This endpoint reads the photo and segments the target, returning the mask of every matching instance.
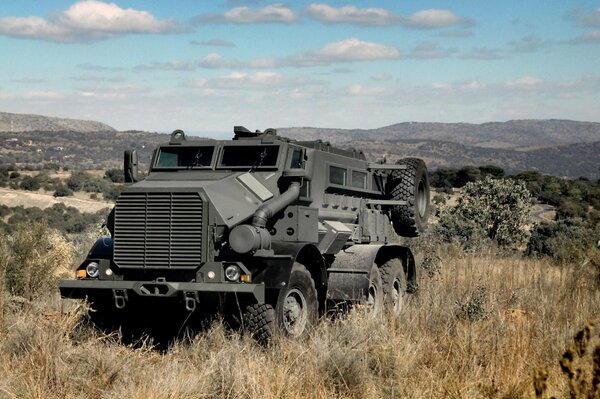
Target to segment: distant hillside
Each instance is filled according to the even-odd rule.
[[[116,132],[115,129],[103,123],[94,121],[72,119],[51,117],[29,114],[17,114],[0,112],[0,132],[21,132],[42,131],[46,132],[69,131],[85,133],[92,132]]]
[[[0,164],[15,164],[19,166],[40,166],[44,163],[50,162],[73,169],[104,169],[122,167],[123,161],[123,151],[132,148],[138,149],[141,165],[148,165],[154,148],[157,144],[169,141],[169,135],[134,131],[122,132],[97,132],[93,134],[83,134],[79,132],[61,131],[49,132],[33,131],[18,133],[0,133]]]
[[[356,141],[387,140],[430,140],[441,141],[486,148],[523,149],[529,149],[549,146],[600,141],[600,123],[550,119],[552,120],[515,120],[504,122],[494,122],[479,124],[457,123],[434,123],[406,122],[375,129],[364,130],[358,129],[329,129],[306,127],[279,128],[278,132],[283,136],[303,140],[309,140],[320,139],[338,144]]]
[[[527,169],[537,170],[543,173],[566,177],[584,176],[593,179],[598,178],[600,163],[600,123],[555,120],[537,121],[515,121],[481,124],[403,123],[372,130],[355,130],[304,128],[288,128],[278,129],[278,135],[299,139],[322,139],[343,147],[354,147],[362,149],[372,161],[386,153],[389,162],[406,157],[419,157],[425,159],[430,168],[493,164],[502,167],[510,172]],[[18,133],[0,132],[0,163],[38,167],[47,161],[77,169],[106,169],[122,166],[123,150],[137,147],[142,165],[148,164],[154,147],[159,143],[169,141],[169,135],[134,131],[125,132],[101,131],[91,135],[63,129],[52,131],[27,131]],[[74,121],[92,124],[87,127],[92,128],[97,122]],[[56,118],[45,118],[52,121]]]
[[[341,144],[341,146],[359,148],[365,152],[369,159],[375,159],[385,153],[389,164],[401,158],[412,157],[424,158],[431,170],[441,167],[454,167],[458,168],[467,165],[495,165],[500,166],[510,172],[522,170],[535,170],[548,174],[565,177],[576,177],[583,176],[597,180],[600,166],[600,141],[589,143],[583,143],[553,146],[526,151],[509,149],[487,148],[463,145],[455,143],[429,140],[403,140],[387,141],[383,140],[361,141],[357,140]]]

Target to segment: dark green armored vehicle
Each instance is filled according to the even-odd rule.
[[[236,314],[244,329],[260,340],[267,339],[278,330],[292,336],[301,335],[329,308],[338,304],[364,303],[374,312],[399,310],[406,294],[416,289],[416,270],[413,255],[408,248],[393,244],[394,230],[399,236],[414,237],[425,229],[429,213],[429,190],[426,166],[422,160],[410,158],[393,165],[380,162],[368,162],[361,151],[337,149],[322,141],[296,141],[277,136],[275,129],[254,132],[236,126],[233,141],[189,140],[182,131],[174,131],[169,141],[155,150],[147,178],[138,181],[136,151],[125,152],[125,179],[131,183],[118,198],[107,223],[112,236],[97,241],[76,273],[78,279],[61,281],[60,290],[63,297],[87,298],[103,316],[127,319],[143,313],[150,319],[158,308],[190,315],[212,311],[227,315]]]

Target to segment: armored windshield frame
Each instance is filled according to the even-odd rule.
[[[217,165],[216,169],[226,170],[247,169],[255,169],[259,170],[270,169],[278,169],[282,152],[280,144],[248,144],[244,143],[243,145],[223,145],[219,154]],[[242,155],[246,157],[239,161],[236,157],[230,157],[234,155],[227,152],[231,151],[236,151],[238,156],[241,155],[244,150],[247,152]],[[260,155],[261,153],[260,149],[266,149],[267,152],[265,157],[261,163]],[[259,149],[259,151],[255,153],[250,153],[251,149]],[[227,164],[223,164],[227,156],[232,158],[227,158]],[[230,165],[230,160],[234,160],[236,163]],[[246,160],[247,158],[248,162],[242,162],[242,160]]]
[[[166,146],[161,146],[157,149],[153,164],[152,170],[200,170],[212,169],[216,158],[216,145],[197,145],[175,146],[168,145]],[[178,155],[185,155],[185,157],[179,157],[175,158],[177,165],[161,164],[162,156],[163,154]],[[202,156],[196,159],[196,157],[199,153]]]

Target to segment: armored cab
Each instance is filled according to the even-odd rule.
[[[233,141],[189,140],[182,131],[174,131],[170,140],[154,151],[148,176],[140,182],[137,176],[137,155],[132,151],[125,152],[125,179],[130,183],[118,198],[107,220],[111,235],[98,240],[76,272],[76,280],[61,280],[60,290],[63,297],[87,298],[98,311],[109,317],[158,306],[191,314],[215,311],[240,314],[244,328],[260,340],[265,340],[278,330],[292,336],[301,335],[330,306],[340,303],[365,303],[375,313],[387,308],[397,312],[405,295],[416,289],[416,270],[413,255],[408,248],[394,244],[394,234],[413,238],[425,229],[429,213],[429,187],[425,164],[419,159],[405,159],[394,165],[368,161],[361,151],[335,148],[323,141],[295,141],[278,136],[274,129],[252,132],[242,127],[235,127]]]

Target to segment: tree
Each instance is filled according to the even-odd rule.
[[[528,238],[528,231],[525,227],[529,220],[532,198],[524,183],[510,179],[494,179],[488,176],[484,180],[467,183],[464,187],[456,205],[442,211],[438,227],[442,235],[451,238],[449,233],[455,233],[463,236],[461,241],[468,244],[471,239],[481,240],[482,235],[502,246],[519,245]]]
[[[477,181],[481,179],[481,173],[480,169],[474,166],[464,166],[457,172],[455,182],[455,187],[459,187],[459,188],[464,186],[468,183]]]

